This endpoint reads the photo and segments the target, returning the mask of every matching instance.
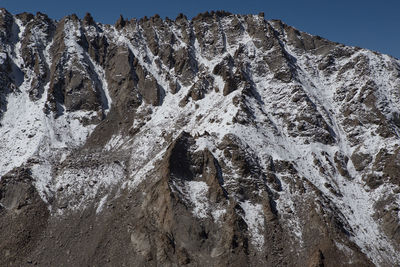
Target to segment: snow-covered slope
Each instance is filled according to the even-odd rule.
[[[35,210],[44,208],[46,226],[40,226],[33,241],[14,248],[20,255],[8,253],[4,263],[32,258],[49,265],[57,259],[69,264],[99,264],[111,261],[115,264],[173,264],[268,265],[272,266],[334,264],[361,266],[392,266],[400,264],[400,135],[400,61],[389,56],[354,47],[349,47],[301,32],[279,21],[265,20],[263,15],[235,15],[223,12],[204,13],[190,20],[181,15],[173,21],[155,17],[127,21],[121,17],[114,26],[95,23],[89,14],[82,21],[73,14],[57,22],[40,13],[35,16],[26,13],[14,16],[2,9],[0,16],[0,154],[0,203],[2,220],[21,220],[12,216],[15,209]],[[68,225],[75,225],[80,234],[87,233],[87,242],[98,246],[77,244]],[[33,190],[25,203],[15,206],[27,186]],[[13,249],[13,244],[7,237],[1,246]],[[68,247],[69,254],[59,251],[54,244]],[[66,232],[55,241],[51,237],[55,232]],[[131,237],[127,239],[111,232],[126,233]],[[127,245],[116,253],[112,248]],[[104,251],[106,244],[111,244],[111,249]]]

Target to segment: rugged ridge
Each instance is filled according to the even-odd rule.
[[[0,265],[80,266],[85,265],[126,266],[296,266],[391,266],[400,265],[400,61],[392,57],[356,47],[350,47],[302,32],[277,20],[266,20],[264,15],[238,15],[222,11],[202,13],[190,20],[181,13],[175,20],[158,16],[127,20],[121,16],[113,26],[97,23],[89,13],[81,20],[74,14],[57,21],[41,13],[12,15],[6,9],[0,9],[0,174],[0,252]]]

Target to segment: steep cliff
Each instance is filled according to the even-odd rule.
[[[360,48],[344,46],[297,30],[277,20],[265,20],[264,15],[239,15],[222,12],[203,13],[190,20],[181,14],[174,20],[158,17],[127,20],[120,17],[114,26],[97,23],[88,13],[82,20],[73,14],[57,22],[40,13],[13,15],[1,8],[0,15],[0,208],[0,265],[85,266],[393,266],[400,264],[400,60]]]

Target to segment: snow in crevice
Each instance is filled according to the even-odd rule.
[[[178,183],[174,181],[173,183],[174,187],[172,189],[173,191],[177,190],[180,195],[182,195],[191,207],[191,211],[194,216],[201,219],[208,218],[210,215],[210,204],[207,196],[209,188],[205,182],[201,181],[186,181],[182,183]],[[218,221],[225,212],[223,209],[211,214],[213,216],[214,220]]]
[[[64,41],[66,48],[67,56],[72,56],[72,60],[67,60],[68,68],[69,68],[73,67],[73,63],[75,62],[79,62],[80,64],[84,63],[84,51],[82,47],[78,44],[77,39],[77,38],[81,37],[81,32],[79,28],[78,22],[74,21],[70,19],[65,20],[64,28],[64,32],[65,34]],[[81,70],[76,70],[79,71]]]
[[[139,61],[140,65],[144,67],[156,80],[161,87],[165,89],[169,87],[169,84],[166,79],[164,75],[166,68],[162,63],[162,67],[164,71],[160,75],[159,69],[156,63],[156,58],[151,52],[148,47],[146,43],[133,43],[128,37],[129,34],[135,34],[137,33],[123,32],[118,32],[114,27],[110,34],[115,38],[115,42],[119,45],[126,46],[133,54]],[[139,30],[143,31],[139,26]]]
[[[254,204],[249,201],[241,202],[240,205],[244,211],[244,219],[248,227],[251,234],[251,242],[254,246],[260,250],[264,249],[263,248],[264,242],[264,217],[263,208],[261,204]]]
[[[280,218],[285,221],[284,226],[288,229],[290,229],[290,233],[295,235],[295,237],[301,246],[303,246],[303,231],[301,222],[297,213],[296,204],[296,198],[298,197],[296,193],[293,193],[290,189],[288,184],[286,184],[284,179],[280,179],[283,191],[279,194],[279,198],[276,200],[277,210],[282,214],[286,215],[291,214],[288,216],[283,216],[286,218]]]
[[[108,196],[108,194],[105,195],[105,196],[101,198],[100,202],[99,202],[96,210],[96,214],[98,214],[102,211],[105,204],[107,200]]]
[[[186,188],[185,188],[188,193],[189,198],[191,203],[194,205],[193,212],[194,215],[199,218],[204,218],[208,217],[208,210],[209,208],[207,195],[208,191],[208,186],[205,182],[197,181],[190,181],[184,184]]]
[[[94,70],[101,83],[102,97],[103,108],[105,108],[105,112],[106,114],[110,111],[112,103],[112,99],[109,93],[108,86],[108,82],[107,82],[104,69],[98,64],[88,55],[85,56],[90,60],[90,62],[94,68]]]
[[[66,20],[64,25],[64,29],[65,35],[64,41],[66,48],[67,65],[71,70],[71,68],[80,73],[84,76],[89,76],[93,84],[93,88],[97,88],[96,82],[99,82],[99,88],[102,100],[102,104],[106,114],[108,113],[111,107],[112,100],[109,93],[108,88],[108,84],[106,78],[104,69],[96,62],[89,55],[82,47],[78,42],[82,35],[82,31],[80,23],[72,20]],[[91,74],[92,70],[94,72],[92,76]],[[80,69],[81,66],[84,69]]]

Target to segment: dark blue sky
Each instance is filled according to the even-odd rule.
[[[195,1],[191,0],[182,1],[174,0],[155,1],[145,0],[135,1],[121,0],[103,1],[71,0],[67,1],[45,0],[0,0],[0,7],[4,7],[14,14],[26,11],[34,13],[39,10],[53,18],[59,19],[65,15],[75,13],[82,18],[88,10],[96,21],[113,24],[121,13],[126,18],[149,16],[156,14],[165,17],[175,18],[181,12],[191,18],[201,12],[215,10],[225,10],[233,13],[248,14],[257,14],[264,11],[267,19],[281,19],[286,23],[299,29],[338,42],[370,49],[391,55],[400,58],[400,0],[386,0],[382,1],[370,0],[302,0],[263,0],[256,1],[252,0],[199,0]]]

